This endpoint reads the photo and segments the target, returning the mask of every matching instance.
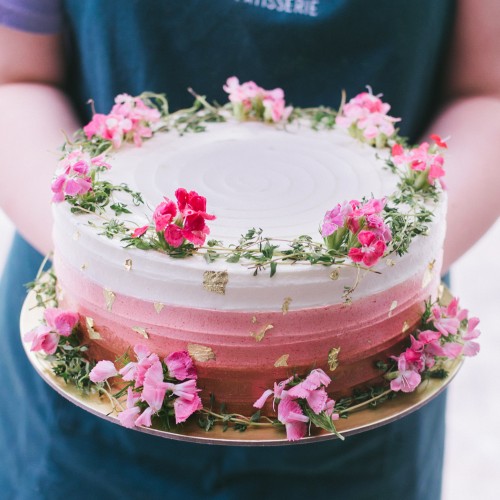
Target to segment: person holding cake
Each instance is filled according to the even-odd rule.
[[[97,112],[108,112],[117,94],[139,95],[144,90],[167,92],[171,109],[186,107],[192,100],[185,88],[193,87],[222,102],[225,98],[221,85],[229,75],[238,75],[242,81],[253,79],[268,88],[285,87],[288,101],[297,106],[336,105],[343,87],[350,97],[369,84],[391,104],[394,115],[403,117],[401,134],[415,142],[428,131],[452,138],[453,153],[448,160],[449,215],[445,270],[498,218],[499,206],[495,193],[499,174],[493,167],[497,152],[500,76],[496,70],[498,5],[492,0],[473,5],[471,0],[397,4],[383,1],[367,13],[363,2],[292,1],[288,2],[221,0],[214,2],[114,2],[46,0],[0,1],[0,86],[3,180],[0,187],[1,206],[19,227],[0,287],[0,365],[3,406],[0,430],[0,447],[9,460],[0,471],[0,488],[7,498],[84,498],[91,496],[159,498],[168,495],[190,498],[238,498],[315,495],[354,498],[440,498],[445,401],[444,395],[399,422],[347,439],[300,446],[259,449],[201,446],[161,439],[118,427],[89,415],[59,397],[33,372],[19,342],[18,319],[25,293],[23,284],[32,280],[45,254],[51,250],[50,184],[58,157],[54,152],[63,140],[61,130],[71,133],[93,117],[87,102],[92,97]]]

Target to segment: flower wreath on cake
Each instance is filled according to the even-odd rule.
[[[355,270],[353,283],[343,288],[342,307],[349,309],[355,292],[365,276],[382,274],[379,264],[394,265],[394,259],[409,252],[412,242],[426,233],[444,193],[444,154],[448,144],[435,134],[429,142],[410,147],[394,128],[399,119],[388,115],[390,106],[369,90],[340,105],[339,111],[324,107],[299,109],[286,105],[282,89],[265,90],[253,82],[240,83],[236,77],[230,77],[224,87],[230,102],[221,107],[196,94],[192,108],[170,113],[165,96],[146,92],[137,97],[118,95],[110,114],[94,113],[92,120],[64,145],[62,158],[52,186],[53,202],[79,217],[103,238],[118,240],[126,250],[162,253],[172,259],[203,259],[208,269],[215,262],[247,268],[250,274],[275,276],[283,266],[307,265],[330,269],[330,280],[337,279],[342,268]],[[42,271],[30,286],[44,315],[40,326],[24,334],[24,340],[51,363],[54,373],[86,393],[97,393],[110,399],[122,425],[130,428],[157,425],[170,428],[194,417],[206,431],[217,425],[242,431],[252,426],[284,427],[288,441],[303,438],[313,426],[338,434],[334,422],[361,408],[372,407],[402,392],[413,392],[425,379],[446,377],[449,361],[478,353],[478,319],[470,316],[454,297],[446,306],[439,302],[436,291],[420,304],[420,317],[403,326],[398,342],[390,346],[390,355],[370,361],[379,374],[378,384],[356,386],[352,393],[333,398],[336,368],[343,362],[335,345],[325,353],[323,365],[299,373],[287,364],[288,355],[281,356],[274,365],[288,375],[261,390],[261,395],[253,403],[255,414],[232,413],[224,393],[203,394],[203,376],[198,374],[217,354],[208,346],[188,342],[187,347],[159,355],[148,345],[149,331],[143,327],[134,327],[135,333],[143,338],[111,359],[93,349],[107,332],[88,314],[65,307],[64,288],[60,289],[55,270]],[[147,206],[141,192],[125,183],[114,183],[102,177],[113,166],[113,154],[124,147],[139,147],[155,135],[204,133],[208,125],[232,121],[257,123],[284,131],[295,123],[313,130],[338,130],[373,150],[396,181],[397,188],[390,196],[332,200],[330,210],[318,215],[319,235],[303,235],[284,241],[265,234],[262,229],[242,227],[237,244],[209,238],[211,224],[218,216],[209,209],[210,199],[186,186],[180,186],[154,207]],[[204,288],[217,293],[224,292],[229,273],[205,271],[204,276],[216,279]],[[140,206],[151,215],[141,224],[128,218],[132,207]],[[251,333],[256,344],[271,334],[272,324],[264,324]],[[103,289],[103,299],[110,316],[117,297],[113,290]],[[287,314],[292,300],[289,296],[283,301],[282,314]],[[130,272],[134,261],[127,257],[124,265]],[[388,317],[399,304],[392,300]],[[157,314],[164,304],[154,303]],[[425,274],[426,287],[432,279]]]

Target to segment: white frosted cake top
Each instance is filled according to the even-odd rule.
[[[263,229],[263,234],[274,239],[293,239],[305,233],[320,243],[322,239],[319,229],[325,212],[346,200],[387,196],[395,190],[398,179],[377,156],[385,153],[353,139],[343,130],[316,130],[296,122],[285,127],[253,122],[231,122],[208,125],[206,132],[180,135],[175,131],[157,134],[140,147],[127,146],[110,156],[111,169],[101,174],[100,178],[116,184],[123,183],[142,194],[145,204],[134,207],[123,194],[132,213],[122,217],[141,226],[150,222],[152,210],[166,197],[173,198],[175,190],[180,187],[196,191],[207,199],[207,211],[218,218],[210,223],[210,238],[221,240],[227,245],[236,243],[242,234],[252,227]],[[123,242],[99,236],[97,230],[88,226],[89,219],[99,225],[99,217],[71,214],[66,204],[56,204],[54,210],[55,218],[54,241],[58,257],[91,280],[110,290],[149,301],[189,307],[232,310],[278,310],[286,297],[292,297],[294,307],[315,307],[342,302],[343,287],[353,285],[358,270],[351,268],[341,268],[339,280],[330,279],[332,267],[302,263],[280,266],[279,272],[271,278],[265,273],[254,276],[244,263],[233,264],[223,261],[208,263],[200,256],[178,259],[157,252],[123,248]],[[416,238],[409,253],[401,258],[390,256],[395,266],[388,266],[385,258],[374,267],[383,274],[368,272],[352,298],[366,296],[391,287],[420,272],[434,259],[440,259],[444,230],[444,203],[437,208],[428,236]],[[209,292],[203,287],[204,271],[228,271],[228,281],[224,295]],[[129,258],[132,262],[132,270],[126,270],[123,263]]]

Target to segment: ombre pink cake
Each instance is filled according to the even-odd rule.
[[[123,241],[102,237],[102,216],[72,213],[65,204],[54,205],[54,262],[63,306],[82,315],[92,359],[115,359],[140,342],[160,356],[186,349],[194,358],[204,399],[213,394],[233,412],[251,413],[252,403],[276,381],[320,367],[333,379],[329,389],[333,397],[349,394],[353,388],[373,385],[383,381],[374,364],[402,351],[402,346],[421,318],[425,301],[436,296],[439,284],[445,226],[445,199],[440,201],[428,203],[434,217],[425,235],[414,238],[406,255],[387,254],[373,268],[359,267],[348,261],[332,266],[303,262],[279,264],[277,273],[271,277],[268,269],[255,273],[251,263],[220,260],[209,262],[200,255],[179,259],[157,252],[124,247]],[[287,242],[304,234],[321,243],[322,239],[318,229],[326,211],[339,202],[367,197],[384,198],[395,191],[398,178],[386,167],[387,149],[378,149],[354,139],[343,129],[314,130],[298,121],[284,126],[228,119],[225,123],[208,124],[206,132],[198,134],[159,133],[138,148],[128,144],[110,156],[111,169],[104,171],[101,178],[115,184],[123,183],[142,194],[145,205],[127,205],[131,212],[120,218],[139,227],[150,222],[152,209],[179,187],[197,191],[207,198],[207,211],[218,217],[210,223],[210,237],[230,247],[250,228],[259,228],[285,249]],[[115,194],[116,202],[129,200],[123,192]]]

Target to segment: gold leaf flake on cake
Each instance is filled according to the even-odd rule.
[[[407,321],[404,321],[402,328],[402,333],[404,333],[409,329],[409,325]]]
[[[188,344],[187,349],[191,357],[195,360],[199,362],[207,362],[211,360],[215,360],[216,358],[215,354],[210,347],[197,344]]]
[[[288,362],[289,354],[284,354],[278,358],[274,364],[274,367],[286,367],[288,366]]]
[[[398,302],[397,301],[393,301],[391,304],[390,309],[389,307],[388,317],[391,317],[398,304]]]
[[[208,291],[224,295],[225,293],[226,286],[228,282],[228,275],[227,271],[205,271],[203,277],[203,287]]]
[[[135,326],[137,327],[132,327],[132,330],[137,333],[139,334],[146,339],[149,339],[149,335],[145,328],[143,327]]]
[[[102,338],[98,332],[94,329],[94,322],[93,318],[87,316],[85,319],[86,327],[89,338],[89,339],[94,340],[101,340]]]
[[[282,307],[282,311],[283,315],[286,315],[288,313],[290,304],[292,302],[292,298],[290,297],[286,297],[283,302]]]
[[[85,263],[80,266],[81,271],[85,271],[88,267],[89,266]]]
[[[79,231],[75,231],[73,235],[73,239],[74,241],[78,241],[80,238],[80,233]]]
[[[255,332],[251,332],[251,336],[258,342],[262,341],[267,331],[268,331],[273,328],[273,324],[268,324],[264,326],[259,330]]]
[[[104,290],[103,288],[103,293],[106,305],[106,307],[108,311],[112,311],[113,305],[116,298],[116,296],[114,292],[109,289],[105,288]]]
[[[59,301],[60,299],[60,301],[64,300],[64,292],[62,288],[58,282],[56,285],[56,295]]]
[[[157,302],[154,303],[154,308],[157,314],[161,314],[160,313],[163,309],[165,307],[163,303]]]
[[[333,270],[332,270],[329,276],[331,280],[338,280],[340,273],[339,269],[335,269]]]
[[[393,267],[395,265],[395,261],[393,259],[389,258],[388,257],[385,261],[386,265],[389,267]]]
[[[432,281],[434,273],[435,262],[436,262],[434,259],[433,261],[429,263],[424,273],[422,281],[422,289],[426,288]]]
[[[258,321],[257,320],[256,316],[252,316],[251,322],[254,324]]]
[[[329,351],[328,356],[328,363],[330,371],[335,371],[339,364],[338,358],[340,350],[340,347],[336,348],[333,348]]]
[[[126,259],[124,265],[125,269],[128,271],[130,271],[132,268],[133,263],[132,259]]]

